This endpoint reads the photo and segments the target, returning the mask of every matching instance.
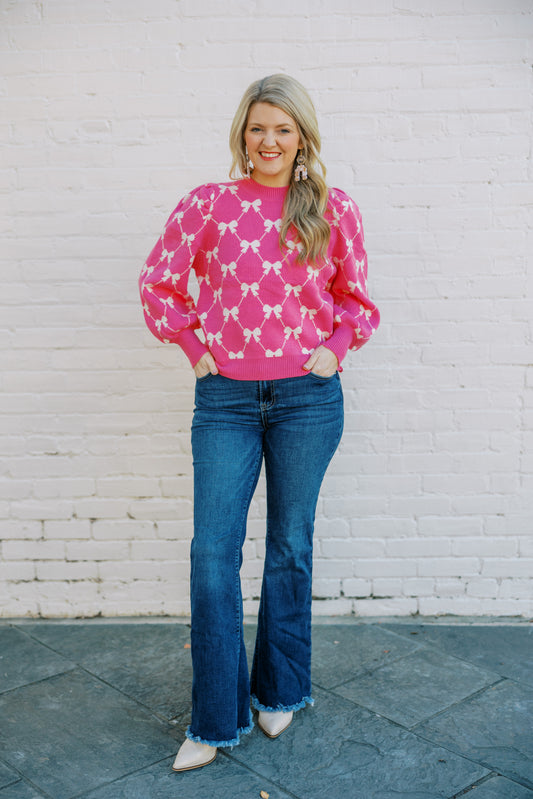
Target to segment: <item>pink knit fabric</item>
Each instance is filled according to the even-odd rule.
[[[236,379],[268,380],[304,375],[303,365],[315,348],[322,343],[337,355],[340,364],[349,349],[358,349],[368,340],[379,324],[379,312],[366,293],[367,264],[360,213],[350,198],[339,189],[331,189],[327,217],[332,230],[326,261],[321,267],[296,262],[299,244],[295,230],[289,231],[288,247],[280,250],[279,235],[283,204],[287,189],[266,187],[249,178],[234,182],[200,186],[185,197],[169,217],[163,233],[148,257],[140,276],[140,290],[146,322],[154,335],[162,341],[179,343],[194,366],[206,351],[211,352],[222,375]],[[191,268],[195,271],[200,288],[196,304],[187,289]],[[194,332],[201,329],[205,342]]]

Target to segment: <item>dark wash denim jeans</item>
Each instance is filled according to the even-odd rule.
[[[343,399],[339,374],[327,379],[310,373],[298,377],[267,381],[240,381],[213,374],[197,380],[192,435],[194,474],[194,535],[191,547],[191,645],[193,668],[192,717],[186,734],[191,740],[216,746],[238,745],[240,735],[253,729],[250,701],[257,710],[296,710],[311,702],[311,598],[313,531],[316,506],[323,477],[341,438],[343,425]],[[257,483],[264,458],[267,490],[266,549],[255,651],[250,681],[243,639],[243,617],[240,572],[248,511]]]

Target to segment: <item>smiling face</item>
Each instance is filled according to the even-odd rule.
[[[286,186],[290,183],[291,174],[298,149],[302,147],[296,123],[288,114],[281,109],[268,103],[257,102],[251,106],[244,135],[245,142],[249,156],[254,165],[253,176],[254,180],[264,185],[273,187]]]

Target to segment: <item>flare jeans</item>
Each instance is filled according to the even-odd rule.
[[[258,710],[296,710],[311,702],[311,616],[313,531],[316,506],[323,477],[340,440],[343,426],[343,400],[339,374],[326,378],[310,373],[297,377],[267,381],[237,380],[211,374],[196,380],[195,405],[192,427],[194,479],[194,534],[191,546],[191,648],[193,668],[192,715],[186,734],[189,739],[219,747],[237,745],[240,735],[253,729],[250,702]],[[266,546],[255,650],[250,678],[243,638],[243,616],[240,571],[248,511],[264,460],[267,492]]]

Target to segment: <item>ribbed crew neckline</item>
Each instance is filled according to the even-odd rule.
[[[256,197],[266,200],[283,200],[288,190],[289,186],[274,187],[266,186],[256,181],[252,178],[244,178],[240,181],[243,188],[244,188]]]

